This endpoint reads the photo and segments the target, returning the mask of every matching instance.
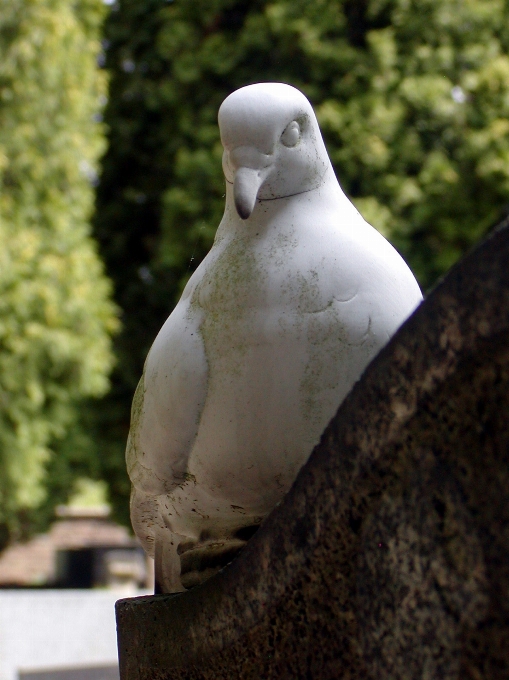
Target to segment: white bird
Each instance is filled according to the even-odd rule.
[[[287,491],[324,430],[362,371],[422,299],[418,283],[401,257],[387,241],[365,221],[343,193],[332,169],[312,107],[303,94],[289,85],[264,82],[239,89],[224,101],[219,111],[227,205],[212,248],[188,282],[181,299],[155,339],[133,402],[131,430],[127,450],[127,465],[133,488],[131,511],[133,525],[146,550],[156,558],[156,580],[163,592],[177,592],[200,582],[228,561]]]

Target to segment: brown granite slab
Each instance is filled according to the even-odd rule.
[[[121,680],[329,680],[453,680],[509,679],[509,229],[505,225],[452,270],[369,367],[334,418],[282,504],[276,508],[237,559],[211,580],[187,593],[121,600],[117,604]]]

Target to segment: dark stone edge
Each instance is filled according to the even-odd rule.
[[[363,510],[352,505],[348,491],[354,477],[383,472],[384,462],[380,457],[416,412],[420,403],[431,395],[484,340],[509,330],[509,227],[505,225],[495,230],[491,236],[453,268],[368,367],[327,428],[285,499],[270,515],[239,557],[219,574],[192,591],[183,594],[150,596],[121,600],[116,605],[122,678],[144,677],[143,669],[159,667],[159,661],[177,667],[195,664],[239,640],[245,632],[263,620],[267,609],[278,602],[309,562],[330,517],[340,518],[354,528]],[[132,635],[140,620],[151,621],[141,635]],[[341,450],[341,456],[330,458],[333,450]]]

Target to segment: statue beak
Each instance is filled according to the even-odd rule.
[[[242,220],[248,220],[253,211],[260,188],[265,178],[266,174],[263,170],[240,166],[235,172],[234,185],[233,189],[235,206],[238,213]]]

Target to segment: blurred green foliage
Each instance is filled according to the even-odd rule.
[[[108,376],[113,363],[110,336],[118,324],[109,284],[90,232],[97,162],[104,149],[104,132],[97,119],[108,83],[96,63],[105,8],[101,0],[0,0],[0,519],[0,546],[45,525],[56,503],[63,502],[72,491],[73,479],[97,470],[96,453],[82,420],[87,398],[102,396],[109,387]]]
[[[126,517],[128,487],[122,455],[129,422],[128,409],[147,351],[162,323],[171,311],[185,283],[210,246],[223,209],[224,194],[217,112],[222,100],[236,88],[258,81],[284,81],[302,89],[314,105],[339,182],[364,216],[399,248],[426,289],[505,213],[509,195],[509,21],[507,0],[174,0],[117,0],[107,22],[105,47],[111,78],[110,100],[105,113],[110,135],[98,192],[95,230],[123,315],[124,329],[115,346],[119,359],[112,392],[102,410],[103,460],[119,515]]]

